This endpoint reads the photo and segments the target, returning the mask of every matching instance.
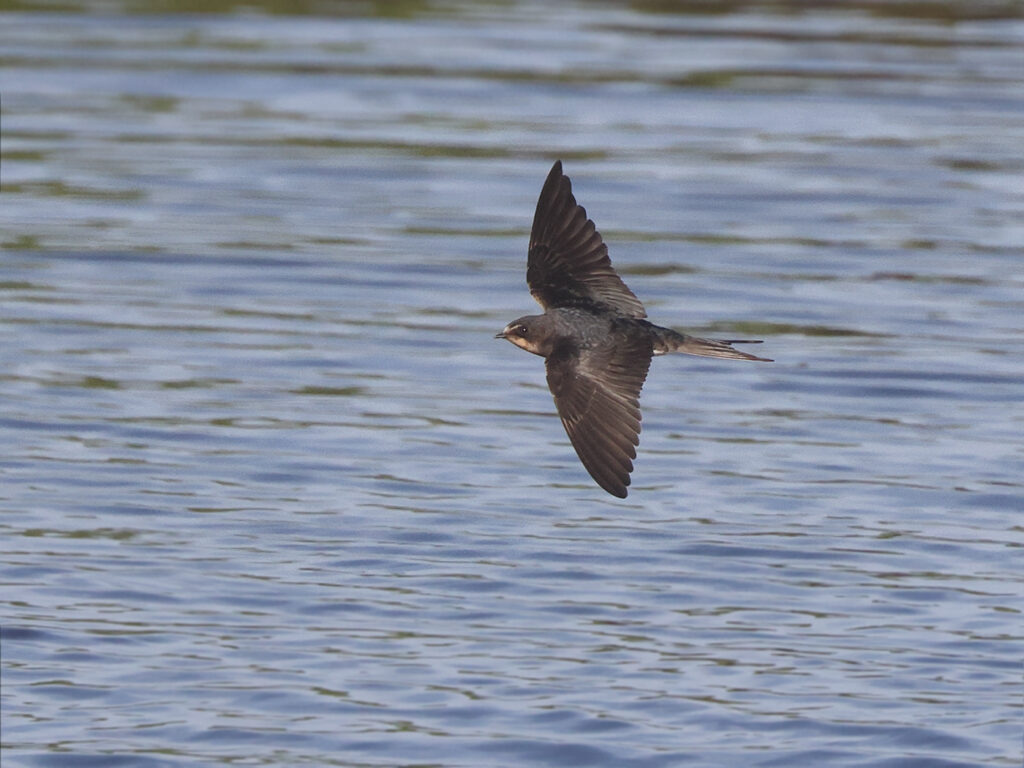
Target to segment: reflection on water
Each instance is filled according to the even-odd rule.
[[[1020,10],[1015,4],[856,2],[839,11],[789,4],[634,3],[629,5],[160,3],[68,4],[55,13],[25,1],[0,5],[3,79],[0,298],[3,304],[0,523],[3,527],[3,751],[18,765],[174,765],[232,762],[290,765],[998,766],[1020,764],[1020,417],[1022,273]],[[771,367],[682,358],[658,359],[643,393],[644,429],[631,498],[621,503],[592,486],[563,435],[538,361],[492,339],[494,332],[532,306],[524,281],[526,235],[541,181],[560,156],[621,271],[657,321],[707,335],[764,337]]]

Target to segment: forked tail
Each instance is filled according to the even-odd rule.
[[[681,353],[700,356],[730,359],[737,359],[770,362],[774,360],[753,355],[734,349],[731,345],[741,343],[747,344],[762,343],[761,340],[713,340],[682,334],[670,329],[657,326],[652,324],[651,328],[655,335],[654,346],[654,354]]]

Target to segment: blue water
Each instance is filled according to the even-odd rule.
[[[847,4],[844,13],[802,7],[672,15],[611,4],[423,4],[389,17],[387,3],[348,11],[369,16],[270,15],[225,4],[204,15],[125,2],[45,12],[28,3],[1,12],[0,484],[3,766],[335,765],[340,766],[826,766],[884,768],[1020,765],[1024,347],[1022,15],[964,4]],[[655,359],[642,398],[644,429],[628,500],[605,495],[582,470],[555,415],[540,360],[492,337],[509,320],[536,309],[524,285],[526,239],[539,188],[554,158],[561,158],[623,277],[658,323],[709,336],[763,338],[767,365],[674,356]]]

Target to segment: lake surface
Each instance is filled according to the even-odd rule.
[[[698,4],[394,4],[281,6],[118,2],[49,6],[25,0],[0,5],[0,243],[0,546],[3,766],[487,766],[940,768],[1021,765],[1024,435],[1024,13],[1017,4],[847,2],[841,11],[729,3],[717,14]],[[763,338],[770,365],[677,356],[655,359],[643,394],[644,428],[629,499],[608,497],[584,473],[555,415],[540,360],[492,338],[511,318],[536,310],[524,283],[526,241],[540,184],[557,157],[607,241],[615,264],[656,322],[708,336]]]

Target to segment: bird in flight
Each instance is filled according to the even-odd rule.
[[[530,293],[544,309],[544,314],[517,318],[496,335],[527,351],[545,358],[547,381],[564,428],[584,467],[601,488],[617,497],[625,499],[642,426],[638,399],[653,356],[676,352],[700,356],[768,362],[772,361],[734,349],[733,343],[761,343],[754,340],[710,340],[682,334],[647,321],[644,307],[613,269],[606,246],[584,208],[573,197],[570,179],[563,174],[561,161],[555,162],[544,184],[537,205],[529,243],[527,277]]]

